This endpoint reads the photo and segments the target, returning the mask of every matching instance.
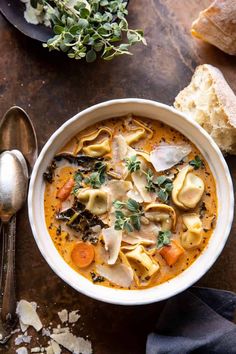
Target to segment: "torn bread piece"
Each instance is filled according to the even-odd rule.
[[[199,16],[192,24],[191,31],[192,35],[209,43],[215,46],[225,52],[231,55],[236,55],[236,20],[235,22],[236,14],[236,2],[231,0],[216,0],[207,8],[203,11],[200,12]]]
[[[175,99],[174,106],[176,109],[188,115],[192,119],[199,123],[212,137],[224,153],[236,154],[236,96],[226,81],[220,70],[213,66],[208,64],[204,64],[197,67],[189,85],[180,92]]]
[[[28,326],[32,326],[34,327],[36,331],[40,331],[42,327],[42,324],[38,315],[36,311],[36,306],[33,304],[25,300],[20,300],[17,305],[17,307],[16,312],[19,318],[20,323],[22,331],[23,331],[22,327],[24,328],[24,332],[28,327]]]

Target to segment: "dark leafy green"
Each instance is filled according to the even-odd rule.
[[[73,206],[65,211],[61,212],[56,215],[56,219],[65,222],[68,227],[74,230],[82,235],[82,240],[85,241],[89,240],[92,243],[96,244],[98,241],[97,237],[92,236],[92,232],[91,228],[97,225],[101,226],[102,229],[108,227],[99,217],[93,214],[88,210],[87,210],[83,204],[76,200]]]
[[[72,192],[75,196],[76,195],[78,191],[82,186],[83,176],[80,171],[78,171],[74,174],[74,178],[75,184]]]
[[[48,166],[46,171],[43,173],[43,177],[46,182],[51,183],[53,182],[54,173],[57,166],[56,167],[56,163],[55,160],[53,160],[50,165],[51,166]]]
[[[60,161],[64,159],[65,160],[72,164],[79,166],[80,173],[81,172],[87,172],[91,171],[95,169],[95,165],[98,161],[99,162],[103,161],[103,158],[91,157],[92,156],[82,155],[75,155],[68,153],[60,153],[56,155],[55,154],[54,161]]]
[[[94,272],[90,272],[90,273],[93,283],[104,282],[105,280],[106,279],[102,276],[98,275]]]

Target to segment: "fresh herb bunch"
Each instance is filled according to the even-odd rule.
[[[145,172],[147,181],[146,188],[149,192],[155,192],[161,201],[166,203],[168,200],[170,196],[170,194],[173,188],[173,184],[171,179],[164,175],[158,176],[155,181],[153,172],[150,169]]]
[[[96,162],[94,168],[95,168],[95,172],[92,173],[89,177],[85,178],[84,183],[87,185],[91,185],[92,188],[100,188],[103,183],[105,183],[106,178],[106,174],[107,164],[102,162]]]
[[[135,155],[131,156],[130,158],[126,158],[125,160],[126,166],[129,172],[135,172],[139,170],[140,170],[141,161],[137,160],[137,156]]]
[[[125,230],[129,232],[133,232],[135,230],[134,229],[139,231],[141,228],[141,220],[140,222],[141,217],[144,213],[143,212],[142,207],[139,203],[134,200],[130,198],[127,202],[115,201],[114,200],[113,204],[116,210],[115,211],[115,218],[116,216],[115,224],[114,226],[116,230]]]
[[[189,165],[193,166],[195,170],[196,170],[204,166],[203,162],[197,154],[195,157],[195,159],[191,160],[189,163]]]
[[[159,233],[157,239],[157,247],[158,249],[163,247],[164,246],[169,245],[171,241],[170,239],[171,235],[171,232],[168,230],[164,230],[166,231],[159,231]]]
[[[141,42],[146,45],[142,30],[133,30],[128,27],[128,23],[125,17],[128,15],[127,2],[122,0],[78,0],[77,2],[66,0],[31,0],[32,7],[37,7],[37,4],[44,4],[48,10],[53,27],[54,37],[49,39],[43,46],[49,48],[50,51],[55,50],[66,52],[68,57],[78,59],[86,58],[86,62],[92,62],[96,60],[98,53],[105,60],[110,60],[117,56],[125,54],[131,55],[133,54],[129,51],[130,47],[136,43]]]

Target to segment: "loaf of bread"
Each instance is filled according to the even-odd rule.
[[[232,55],[236,55],[236,0],[216,0],[206,9],[200,13],[198,18],[193,22],[191,32],[193,35],[215,46],[227,53]]]
[[[174,106],[177,110],[185,113],[194,120],[198,122],[212,137],[224,153],[236,154],[236,96],[226,81],[220,70],[211,65],[205,64],[197,67],[189,85],[180,92],[175,99]]]

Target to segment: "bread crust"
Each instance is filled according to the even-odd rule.
[[[230,87],[219,69],[209,64],[204,64],[197,67],[189,85],[186,87],[176,96],[174,104],[175,108],[189,115],[189,117],[199,122],[214,139],[220,147],[222,151],[234,154],[236,154],[236,96]],[[209,108],[205,103],[202,107],[203,102],[210,104]]]
[[[231,55],[236,55],[236,1],[232,0],[215,0],[208,8],[200,12],[199,17],[192,23],[191,33],[195,36],[217,47],[223,51]]]

